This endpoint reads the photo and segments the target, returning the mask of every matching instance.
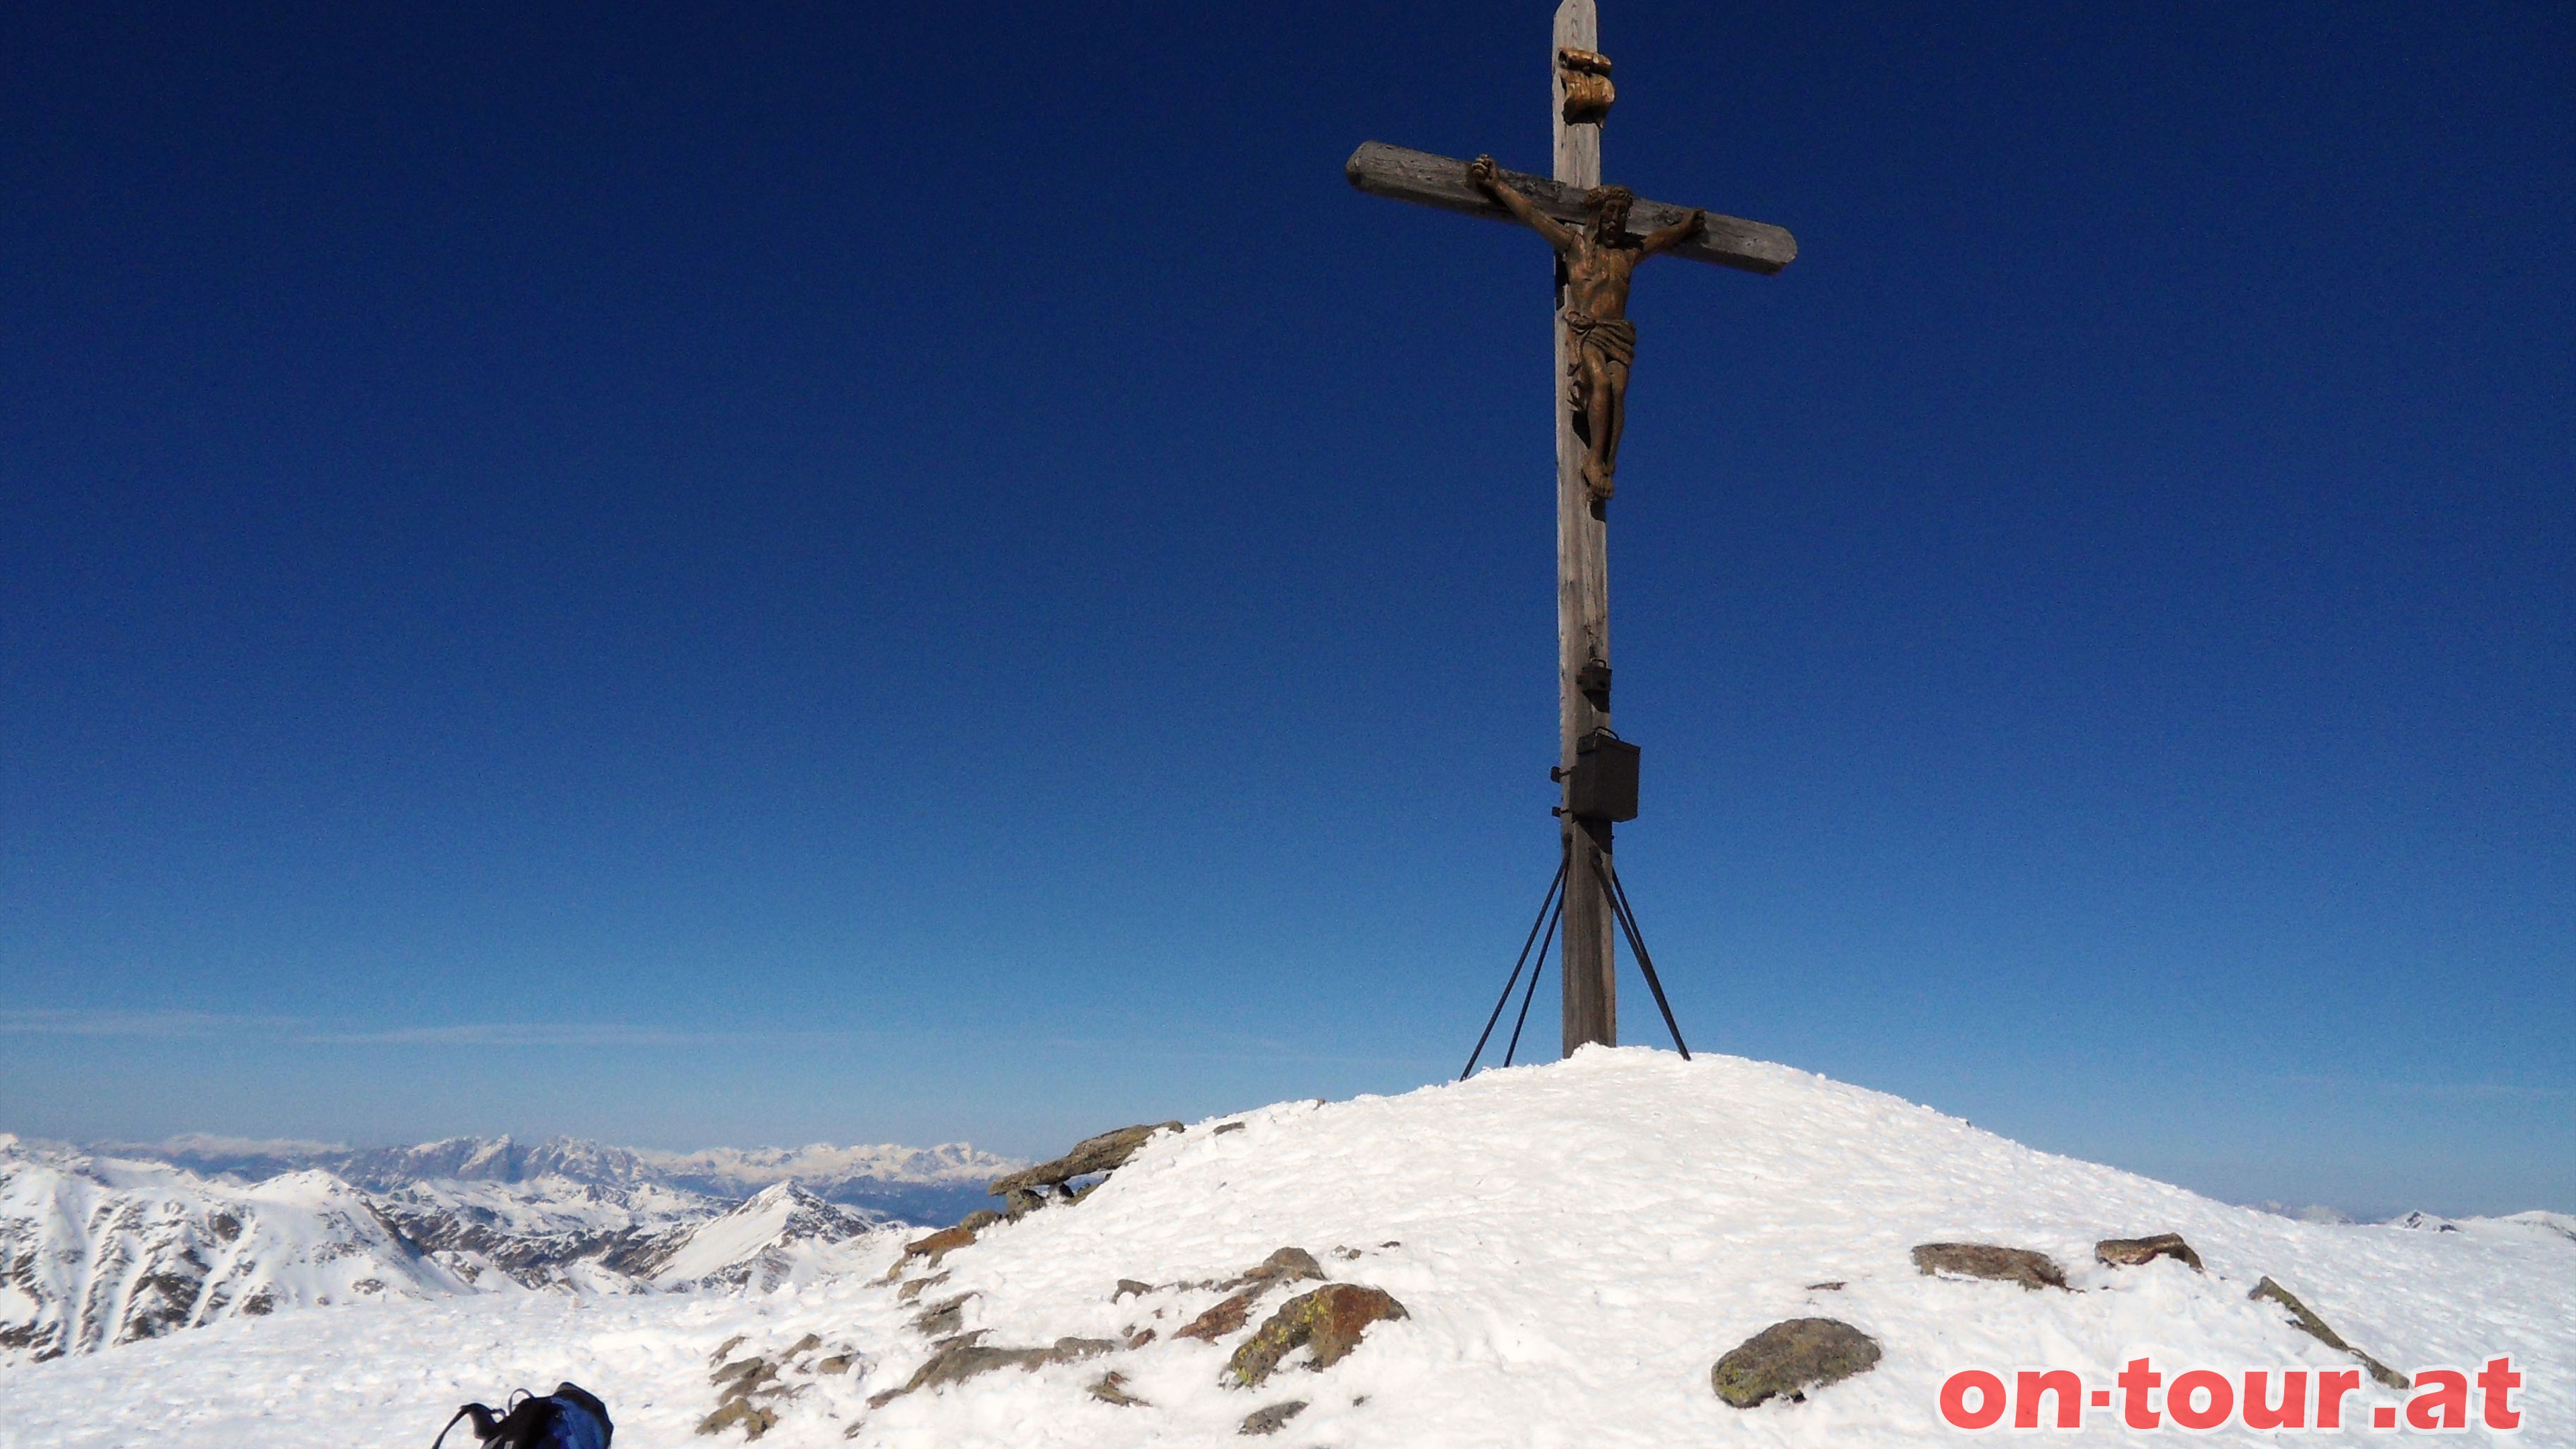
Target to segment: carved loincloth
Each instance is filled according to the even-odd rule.
[[[1632,321],[1624,318],[1602,320],[1585,313],[1568,310],[1564,317],[1570,343],[1569,364],[1579,367],[1582,354],[1588,351],[1625,370],[1632,365],[1636,344],[1636,330]]]

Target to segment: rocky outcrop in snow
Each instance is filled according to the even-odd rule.
[[[2195,1272],[2203,1271],[2203,1265],[2198,1255],[2180,1234],[2163,1233],[2144,1237],[2105,1239],[2095,1244],[2095,1260],[2105,1266],[2142,1266],[2159,1258],[2171,1258],[2184,1263]]]

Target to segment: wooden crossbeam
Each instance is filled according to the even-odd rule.
[[[1345,163],[1348,182],[1363,192],[1497,221],[1514,222],[1512,215],[1469,182],[1466,161],[1371,141],[1362,144]],[[1709,212],[1705,232],[1666,254],[1767,275],[1779,273],[1797,256],[1797,244],[1790,232],[1778,226]],[[1582,190],[1544,177],[1502,169],[1500,179],[1529,198],[1539,210],[1560,221],[1581,225],[1586,221]],[[1682,220],[1691,209],[1640,198],[1631,211],[1630,230],[1646,233]]]

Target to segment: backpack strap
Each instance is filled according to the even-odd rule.
[[[441,1430],[433,1443],[432,1449],[440,1449],[447,1434],[451,1432],[456,1423],[469,1417],[473,1419],[473,1430],[478,1442],[490,1439],[497,1430],[496,1416],[491,1409],[481,1403],[470,1403],[462,1406]]]

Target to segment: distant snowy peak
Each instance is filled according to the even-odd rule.
[[[873,1239],[886,1228],[885,1219],[826,1201],[790,1182],[763,1190],[724,1215],[694,1227],[662,1253],[638,1261],[636,1270],[649,1275],[653,1286],[668,1291],[732,1288],[766,1292],[783,1286],[800,1285],[852,1269],[878,1249]]]
[[[2248,1205],[2254,1210],[2302,1222],[2321,1225],[2351,1225],[2357,1220],[2340,1210],[2326,1205],[2313,1204],[2301,1206],[2268,1200]]]
[[[2576,1246],[2576,1215],[2536,1210],[2495,1217],[2447,1218],[2417,1210],[2388,1221],[2388,1226],[2409,1230],[2538,1239],[2545,1241],[2563,1241]]]
[[[2474,1220],[2510,1224],[2555,1235],[2576,1244],[2576,1215],[2542,1210],[2530,1210],[2494,1219]]]

